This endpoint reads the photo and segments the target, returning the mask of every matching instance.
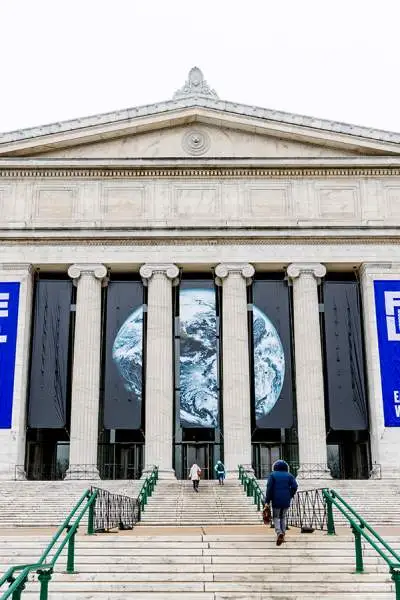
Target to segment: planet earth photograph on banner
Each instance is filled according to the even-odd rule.
[[[187,288],[180,291],[180,420],[185,427],[216,427],[218,423],[219,388],[218,375],[218,349],[215,289]],[[278,333],[273,324],[263,311],[254,305],[253,317],[255,413],[257,421],[268,415],[279,399],[282,390],[285,374],[285,359],[283,346]]]
[[[269,414],[279,399],[282,390],[285,374],[285,359],[283,345],[276,329],[266,314],[255,305],[253,308],[253,345],[254,379],[255,412],[256,422]]]
[[[219,385],[218,378],[218,350],[216,308],[216,296],[213,287],[209,289],[197,288],[184,288],[180,290],[179,298],[180,316],[180,419],[183,426],[188,427],[216,428],[218,424]]]
[[[138,400],[141,400],[142,394],[142,375],[143,353],[143,308],[141,305],[128,317],[119,330],[115,338],[112,348],[112,357],[124,382],[126,390],[133,393]]]

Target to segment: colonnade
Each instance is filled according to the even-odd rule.
[[[140,269],[140,274],[148,288],[147,315],[146,382],[145,473],[157,464],[162,478],[173,477],[173,366],[172,339],[173,331],[172,286],[179,274],[179,268],[173,264],[145,264]],[[291,264],[286,272],[293,281],[297,406],[300,473],[312,470],[315,477],[329,477],[327,463],[322,358],[319,327],[317,286],[318,280],[327,271],[322,264]],[[215,269],[216,281],[223,288],[222,343],[224,360],[223,379],[223,406],[224,460],[228,473],[234,474],[239,463],[251,468],[251,442],[250,371],[247,312],[247,288],[256,270],[250,263],[221,263]],[[92,478],[98,476],[97,463],[98,409],[99,401],[100,323],[101,280],[107,276],[104,265],[72,265],[68,271],[77,286],[76,329],[72,392],[70,462],[67,478],[82,476],[82,471]]]
[[[74,264],[67,271],[77,287],[75,336],[72,379],[70,465],[66,478],[98,478],[97,459],[101,338],[101,287],[106,283],[107,269],[103,264]],[[319,281],[326,273],[326,267],[318,263],[293,263],[288,266],[287,275],[293,285],[296,397],[298,426],[299,476],[306,475],[312,469],[314,478],[330,477],[327,465],[323,372],[317,288]],[[148,289],[147,316],[146,381],[145,472],[155,464],[159,466],[161,478],[174,477],[173,462],[173,357],[172,342],[173,330],[172,287],[179,274],[178,266],[169,264],[144,264],[139,272]],[[251,466],[251,435],[250,382],[246,287],[250,283],[255,272],[253,265],[246,263],[221,263],[214,268],[218,284],[222,286],[222,341],[224,361],[223,378],[223,406],[224,460],[228,473],[235,474],[238,464]],[[381,401],[376,374],[377,344],[372,313],[374,309],[371,272],[373,265],[365,266],[360,270],[364,308],[367,365],[375,372],[369,379],[369,395],[375,422],[371,424],[373,460],[384,465],[386,448],[381,433]],[[17,395],[14,400],[13,434],[7,456],[0,456],[0,478],[5,478],[5,462],[9,462],[9,471],[21,464],[25,435],[22,416],[26,400],[28,354],[26,348],[31,317],[20,315],[16,357],[24,364],[17,365],[15,387]],[[17,271],[21,276],[20,310],[32,302],[31,265],[22,265]],[[6,267],[0,264],[0,276]]]

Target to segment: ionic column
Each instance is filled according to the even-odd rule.
[[[173,445],[173,386],[174,376],[173,353],[173,327],[172,284],[179,274],[179,268],[173,264],[145,264],[140,269],[140,274],[148,286],[146,351],[145,426],[145,465],[144,474],[152,470],[154,465],[159,467],[159,478],[174,478],[174,472],[172,467]]]
[[[370,427],[371,453],[372,465],[371,478],[385,478],[389,479],[400,478],[399,449],[399,427],[385,427],[381,374],[378,338],[378,331],[374,287],[374,281],[384,280],[389,282],[393,281],[396,285],[400,280],[400,263],[364,263],[361,267],[360,271],[365,343],[365,351],[368,379],[368,388]],[[386,288],[390,291],[390,282]],[[399,342],[393,342],[394,346]],[[396,291],[396,286],[392,289]]]
[[[0,265],[0,282],[19,283],[18,314],[13,383],[11,422],[11,427],[6,429],[0,429],[0,480],[26,479],[24,467],[25,459],[26,427],[26,405],[29,371],[31,327],[33,294],[33,269],[31,264],[15,264],[5,263]],[[11,311],[16,308],[10,304],[16,300],[10,296],[1,298],[2,305],[0,323],[5,323]],[[0,335],[0,354],[12,341],[6,335]],[[2,378],[11,376],[8,371]]]
[[[319,307],[317,287],[319,278],[323,277],[326,273],[326,269],[322,264],[316,263],[294,264],[288,266],[287,274],[293,281],[294,326],[297,414],[298,429],[299,459],[300,467],[298,473],[298,477],[317,479],[331,477],[327,465],[327,457],[323,368],[319,316]]]
[[[224,461],[228,475],[234,476],[239,464],[251,469],[251,422],[250,389],[249,335],[248,328],[247,297],[246,288],[255,272],[254,267],[250,264],[220,264],[215,268],[215,273],[223,288],[222,305],[223,392],[223,421]]]
[[[70,463],[65,479],[99,479],[97,464],[99,403],[100,373],[101,333],[101,293],[102,283],[107,274],[106,266],[99,264],[75,264],[68,269],[68,275],[73,278],[77,291],[73,367],[72,380],[70,455]]]

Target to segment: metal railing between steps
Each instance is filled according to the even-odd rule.
[[[326,503],[323,496],[323,489],[317,489],[302,491],[298,492],[292,501],[287,517],[288,526],[299,528],[302,532],[310,532],[316,529],[323,530],[327,528],[327,510]],[[245,469],[243,466],[239,465],[238,469],[239,473],[239,478],[244,488],[246,495],[253,498],[253,502],[257,505],[257,511],[261,511],[264,506],[265,496],[258,482],[253,473]]]
[[[98,492],[87,489],[75,505],[65,520],[60,526],[47,547],[41,556],[37,563],[18,565],[10,567],[0,579],[0,591],[3,586],[8,583],[9,587],[1,597],[0,600],[5,600],[10,597],[14,600],[19,600],[28,580],[30,574],[37,573],[40,586],[40,600],[47,600],[48,596],[48,586],[52,576],[56,562],[65,546],[68,544],[67,565],[66,572],[70,574],[75,572],[75,539],[76,533],[84,515],[88,512],[88,519],[87,532],[89,535],[94,533],[94,504]],[[55,554],[50,558],[52,551]]]
[[[400,555],[370,526],[368,522],[359,515],[335,490],[329,489],[324,489],[323,494],[327,507],[327,530],[329,535],[335,535],[335,529],[333,511],[333,506],[347,519],[354,535],[355,553],[356,573],[364,573],[363,551],[361,541],[362,537],[380,556],[387,563],[395,588],[396,600],[400,600]]]
[[[124,529],[140,520],[140,513],[144,508],[152,494],[158,479],[158,467],[154,467],[150,475],[145,479],[137,499],[110,493],[98,488],[87,489],[72,509],[68,516],[58,529],[38,561],[34,563],[11,566],[0,579],[0,594],[4,585],[10,585],[0,597],[0,600],[6,600],[10,598],[14,600],[20,600],[30,575],[37,573],[40,586],[40,600],[48,600],[48,587],[57,561],[66,545],[68,544],[66,574],[75,574],[75,536],[84,516],[88,512],[87,535],[93,535],[96,530],[106,530],[100,524],[102,520],[96,517],[96,502],[99,496],[100,506],[97,515],[104,513],[102,509],[107,501],[107,493],[113,503],[113,510],[109,501],[110,514],[103,521],[109,525],[115,523],[113,527],[121,525]],[[130,516],[130,509],[134,511]]]
[[[97,495],[94,510],[94,530],[97,532],[107,532],[116,528],[121,530],[132,529],[137,522],[141,520],[141,513],[144,511],[149,499],[152,495],[158,479],[158,467],[155,466],[152,472],[144,481],[137,498],[131,497],[125,495],[117,494],[95,487],[91,487],[92,491],[97,490]]]

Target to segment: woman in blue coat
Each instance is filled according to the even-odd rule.
[[[268,478],[265,499],[265,504],[272,503],[272,513],[277,539],[276,543],[279,547],[284,541],[286,528],[287,512],[290,506],[291,501],[297,491],[298,485],[293,475],[289,473],[289,468],[287,463],[282,460],[277,460],[273,466],[273,471]]]

